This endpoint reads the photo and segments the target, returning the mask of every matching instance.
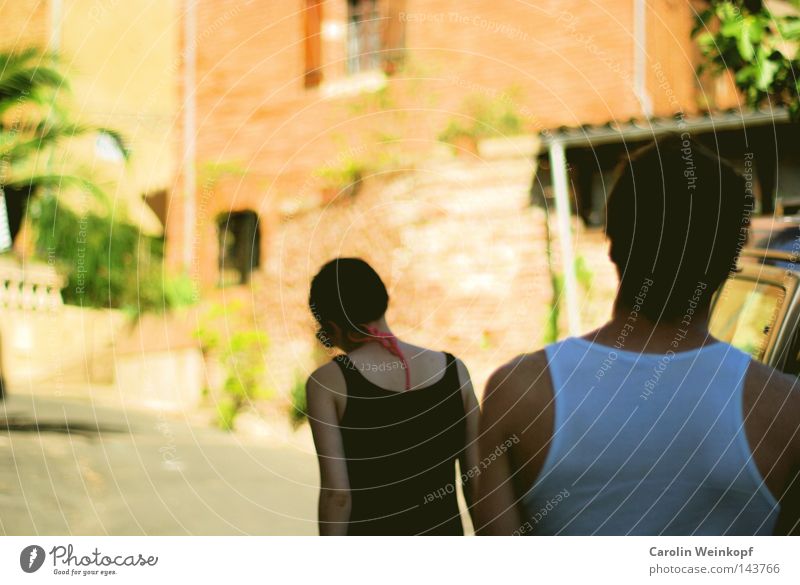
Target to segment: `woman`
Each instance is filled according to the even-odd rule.
[[[320,465],[319,531],[323,535],[462,535],[463,531],[456,498],[455,460],[460,460],[466,501],[471,505],[477,460],[476,439],[479,409],[466,367],[451,355],[411,345],[394,337],[385,319],[389,294],[377,273],[363,259],[339,258],[327,263],[312,280],[309,306],[319,326],[317,337],[327,348],[337,348],[344,352],[312,373],[307,383],[308,412]]]

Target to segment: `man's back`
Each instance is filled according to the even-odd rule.
[[[488,484],[505,467],[514,489],[505,496],[515,503],[513,511],[501,504],[485,518],[486,532],[558,534],[746,534],[788,532],[798,517],[790,501],[783,499],[779,520],[776,496],[783,494],[798,464],[800,407],[790,379],[750,360],[748,356],[723,343],[712,343],[684,352],[653,354],[623,351],[585,340],[569,339],[544,351],[519,358],[495,373],[487,391],[482,441],[489,445],[507,435],[520,438],[509,459],[487,475]],[[486,497],[499,503],[504,487]]]

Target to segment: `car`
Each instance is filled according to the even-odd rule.
[[[753,220],[748,240],[742,251],[734,273],[717,292],[711,306],[709,329],[712,335],[748,353],[755,359],[790,374],[800,375],[800,216],[773,218],[758,218]]]

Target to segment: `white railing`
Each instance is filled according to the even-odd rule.
[[[30,264],[24,265],[14,258],[0,257],[0,309],[45,310],[55,310],[63,305],[63,300],[60,291],[64,284],[64,279],[54,268],[45,264]]]

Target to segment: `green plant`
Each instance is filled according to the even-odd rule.
[[[204,354],[208,354],[219,348],[221,340],[220,330],[224,328],[229,314],[238,314],[241,310],[241,303],[236,300],[226,304],[216,303],[212,305],[204,312],[200,315],[198,327],[194,331],[195,338],[199,341],[201,349]]]
[[[519,112],[516,103],[517,90],[511,89],[496,96],[490,96],[480,93],[473,94],[467,97],[462,106],[460,115],[450,119],[438,137],[440,141],[452,144],[456,143],[459,138],[466,137],[476,140],[494,137],[505,137],[519,135],[525,131],[524,119]]]
[[[294,378],[289,397],[290,401],[288,412],[290,422],[293,428],[298,428],[301,424],[307,420],[307,411],[306,388],[304,376],[300,372],[296,372]]]
[[[265,369],[264,354],[269,345],[269,338],[264,332],[254,328],[245,316],[242,304],[238,302],[212,305],[208,311],[201,316],[199,325],[195,332],[195,336],[199,341],[206,359],[218,359],[225,370],[225,377],[221,389],[224,396],[217,404],[217,422],[219,427],[225,430],[234,430],[237,416],[245,408],[257,400],[270,397],[272,392],[264,385]]]
[[[66,303],[86,307],[119,308],[135,316],[145,312],[159,312],[195,303],[197,294],[193,281],[186,275],[167,275],[163,270],[163,239],[144,236],[137,227],[92,213],[79,215],[60,204],[58,198],[51,194],[46,194],[30,202],[28,214],[33,228],[37,255],[55,262],[68,281],[61,294]]]
[[[339,162],[319,168],[315,171],[314,175],[320,178],[323,183],[323,188],[335,191],[337,195],[340,193],[355,196],[360,188],[363,177],[368,171],[368,166],[365,161],[354,156],[344,156]]]
[[[460,138],[468,138],[477,140],[479,135],[476,131],[475,124],[461,118],[451,118],[448,122],[444,129],[438,134],[438,140],[450,144],[456,144]]]
[[[227,431],[231,431],[235,430],[235,420],[239,412],[239,407],[232,401],[222,401],[217,406],[217,423],[220,429]]]
[[[583,256],[577,256],[575,259],[575,270],[577,282],[580,284],[583,289],[587,290],[591,289],[594,275]]]
[[[707,8],[699,13],[692,33],[705,60],[698,68],[698,75],[706,69],[716,76],[729,70],[733,75],[736,86],[743,94],[749,107],[757,107],[765,103],[773,105],[786,105],[794,119],[800,118],[800,87],[798,49],[800,45],[800,2],[793,0],[780,3],[781,11],[771,12],[767,3],[757,0],[720,1],[710,0]]]
[[[555,270],[552,258],[552,235],[549,224],[549,219],[545,217],[545,254],[551,286],[551,295],[543,335],[543,343],[547,345],[557,341],[560,333],[559,323],[561,308],[561,300],[564,293],[564,276]],[[587,265],[585,259],[581,256],[576,256],[574,263],[576,278],[579,284],[586,290],[590,289],[593,279],[593,274]]]
[[[227,397],[218,404],[218,424],[224,430],[233,430],[236,418],[241,411],[256,400],[268,397],[269,393],[263,383],[264,371],[264,353],[268,344],[268,339],[265,333],[255,330],[240,330],[230,334],[220,357],[226,369],[226,378],[222,389]]]
[[[381,111],[391,109],[396,107],[396,101],[389,84],[387,84],[375,91],[362,93],[347,102],[345,106],[351,116],[360,116],[370,112]]]
[[[241,178],[247,176],[248,172],[245,166],[241,163],[237,161],[207,161],[199,165],[198,174],[198,183],[207,189],[213,188],[224,178]]]
[[[130,154],[120,135],[112,130],[74,122],[68,106],[70,91],[56,56],[32,48],[23,51],[0,53],[0,191],[27,200],[26,215],[33,228],[36,254],[44,260],[55,262],[67,277],[67,285],[62,292],[65,302],[82,306],[120,308],[137,315],[145,311],[159,311],[191,303],[197,295],[188,277],[167,275],[163,271],[163,239],[145,236],[138,228],[125,222],[125,210],[113,208],[111,201],[85,170],[77,174],[53,171],[52,160],[71,139],[92,134],[103,134],[112,139],[125,161]],[[88,206],[92,211],[80,214],[61,204],[60,194],[67,187],[91,195]]]
[[[551,296],[543,336],[543,343],[546,345],[558,341],[559,333],[560,303],[563,290],[563,282],[561,276],[554,268],[552,254],[552,236],[548,215],[544,217],[545,236],[545,255],[551,287]]]

